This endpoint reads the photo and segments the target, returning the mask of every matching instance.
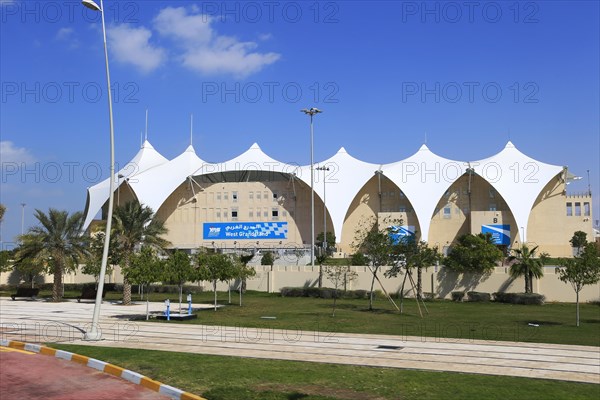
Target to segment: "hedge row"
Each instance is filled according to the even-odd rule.
[[[503,303],[532,305],[540,305],[544,304],[545,296],[540,294],[534,293],[503,293],[497,292],[493,293],[495,301]]]
[[[510,293],[496,292],[490,295],[490,293],[469,291],[470,292],[460,291],[455,291],[451,293],[452,301],[462,302],[466,293],[468,302],[488,302],[492,300],[492,295],[494,301],[501,303],[535,305],[540,305],[544,304],[545,296],[534,293]]]
[[[480,292],[470,291],[468,292],[467,293],[467,298],[469,302],[488,302],[492,299],[490,293]]]
[[[178,293],[180,288],[176,285],[164,285],[157,284],[152,285],[151,292],[156,293]],[[84,287],[95,287],[96,283],[78,283],[74,284],[65,282],[64,287],[65,292],[76,291],[74,292],[82,291]],[[105,283],[104,288],[106,292],[122,292],[123,288],[123,284],[109,283]],[[183,285],[183,293],[187,293],[198,294],[203,292],[202,288],[196,285]],[[36,284],[35,287],[43,291],[52,291],[53,287],[53,283]],[[17,286],[13,285],[0,285],[0,291],[16,291]],[[138,293],[138,285],[132,285],[132,293]],[[19,286],[26,287],[30,287],[30,284],[19,285]],[[143,291],[147,293],[147,288]]]
[[[151,293],[179,293],[179,285],[165,285],[155,284],[151,286]],[[199,294],[203,292],[203,288],[197,285],[184,285],[181,291],[185,294],[189,293],[194,294]],[[137,285],[132,285],[132,293],[137,293],[139,289]],[[145,294],[148,290],[145,286],[144,290]]]
[[[283,287],[280,291],[281,297],[303,297],[322,298],[329,299],[335,297],[335,289],[329,288],[307,287]],[[339,298],[345,298],[364,299],[368,298],[369,292],[366,290],[348,290],[346,291],[338,290],[337,294]]]
[[[84,287],[95,287],[95,283],[64,283],[64,291],[82,291]],[[21,285],[0,285],[0,291],[15,291],[17,287],[31,287],[29,282]],[[105,291],[122,291],[122,285],[113,283],[104,283]],[[53,291],[53,283],[44,283],[42,284],[36,284],[34,288],[38,288],[43,291]]]

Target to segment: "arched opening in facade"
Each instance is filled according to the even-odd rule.
[[[430,245],[436,245],[445,255],[454,241],[460,236],[468,233],[475,234],[486,232],[491,233],[496,243],[505,251],[514,245],[515,241],[520,242],[520,231],[516,224],[515,219],[505,200],[490,183],[475,173],[465,173],[451,185],[438,202],[431,220],[429,239]]]
[[[402,226],[418,235],[419,229],[419,223],[411,203],[402,190],[391,180],[382,174],[376,173],[360,190],[355,196],[346,214],[344,222],[340,247],[342,251],[348,254],[354,253],[357,232],[368,228],[375,220],[381,225],[389,225]]]

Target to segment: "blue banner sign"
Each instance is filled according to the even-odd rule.
[[[416,230],[414,226],[390,226],[390,235],[394,243],[398,243],[402,240],[414,240]]]
[[[481,233],[490,233],[492,236],[493,243],[497,245],[511,245],[510,229],[510,225],[482,225],[481,229]]]
[[[259,239],[287,239],[288,229],[288,222],[239,222],[237,223],[203,223],[203,239],[208,240],[246,240]]]

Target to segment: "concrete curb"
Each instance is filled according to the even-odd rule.
[[[20,350],[30,351],[36,353],[50,356],[75,362],[97,370],[126,380],[130,382],[150,389],[177,400],[207,400],[204,398],[196,395],[173,387],[151,379],[138,373],[102,361],[77,354],[40,345],[2,339],[0,342],[0,346],[8,347]]]

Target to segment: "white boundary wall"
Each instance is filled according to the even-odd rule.
[[[493,293],[494,292],[524,292],[524,282],[522,278],[515,280],[511,278],[507,267],[496,267],[494,271],[488,275],[466,274],[457,274],[442,267],[431,267],[423,271],[423,292],[434,293],[436,298],[451,298],[451,292],[461,290]],[[277,292],[284,287],[314,287],[318,285],[319,266],[315,266],[313,271],[312,266],[274,266],[272,271],[270,266],[256,266],[257,275],[247,281],[247,289],[268,292]],[[534,281],[534,292],[545,295],[547,302],[575,302],[575,293],[570,284],[560,282],[553,266],[545,266],[544,271],[544,277]],[[369,290],[371,282],[372,275],[368,267],[350,267],[359,274],[356,280],[348,284],[347,288],[354,290],[358,289]],[[382,267],[378,275],[386,290],[391,294],[399,291],[402,284],[403,276],[386,279],[382,273],[388,268]],[[580,302],[600,301],[600,283],[584,287],[580,295]],[[77,283],[94,282],[93,277],[79,273],[65,275],[64,283]],[[108,275],[107,282],[122,283],[122,276],[117,266],[112,274]],[[14,276],[10,277],[10,273],[1,273],[0,278],[0,284],[16,284]],[[208,291],[212,291],[212,283],[202,281],[199,285]],[[405,295],[410,297],[414,294],[407,280],[405,288]],[[228,290],[228,283],[220,282],[216,289],[220,291]],[[324,273],[322,282],[324,287],[332,287]],[[52,282],[52,276],[48,275],[43,278],[43,282]],[[231,281],[232,289],[239,287],[239,282]],[[382,290],[376,280],[374,290]],[[412,274],[416,282],[416,272]]]

